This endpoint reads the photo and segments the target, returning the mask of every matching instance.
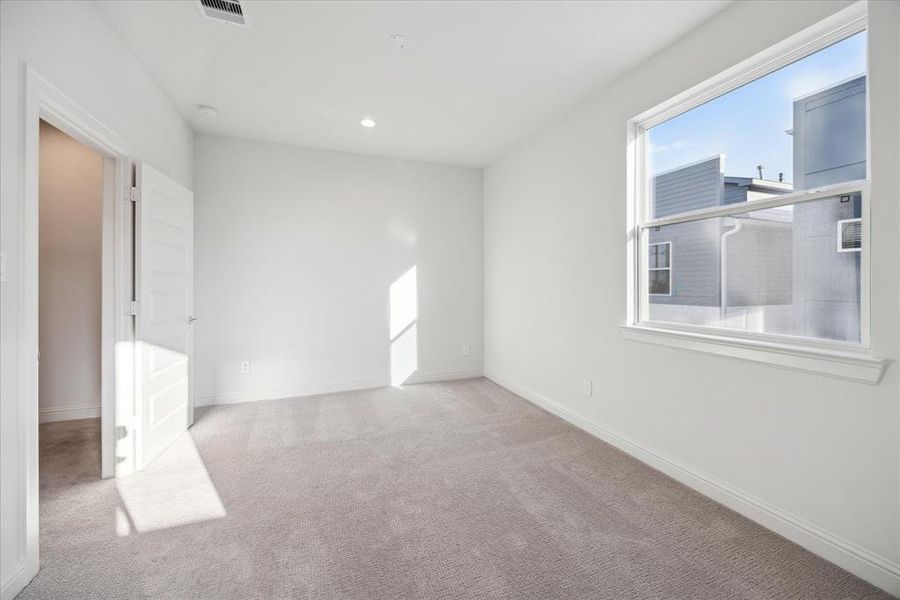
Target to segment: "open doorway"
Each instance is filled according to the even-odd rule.
[[[19,377],[23,400],[18,423],[19,436],[13,441],[21,459],[16,488],[20,500],[18,552],[25,560],[17,580],[24,586],[40,568],[41,497],[50,498],[52,489],[41,483],[41,428],[45,430],[44,442],[54,439],[45,431],[58,422],[77,431],[60,437],[56,453],[63,480],[69,476],[97,479],[98,452],[101,478],[123,477],[145,466],[189,425],[191,413],[189,365],[192,300],[192,192],[144,163],[135,163],[126,142],[26,64],[23,71],[24,84],[22,192],[18,203],[21,241],[15,264],[21,288],[21,310],[16,318],[19,326]],[[52,235],[47,226],[74,235],[74,220],[96,215],[96,187],[88,194],[94,204],[80,204],[74,214],[50,222],[42,208],[60,209],[42,196],[42,176],[60,175],[60,169],[42,163],[42,131],[91,159],[73,170],[94,173],[99,157],[101,185],[99,222],[85,228],[95,235],[99,226],[99,307],[60,327],[41,303],[62,296],[61,314],[75,312],[75,298],[70,286],[95,286],[78,304],[95,303],[98,282],[83,274],[53,284],[46,277],[58,269],[68,276],[75,267],[63,261],[61,268],[41,260],[41,238]],[[89,248],[96,262],[96,237],[89,243],[82,240],[72,248],[55,248],[66,257]],[[66,339],[85,342],[95,337],[99,311],[99,374],[95,346],[67,343]],[[69,369],[57,367],[59,358],[77,360]],[[87,385],[74,390],[71,377],[86,379]],[[53,184],[63,189],[84,184],[64,181]],[[96,419],[79,432],[78,420]],[[177,385],[168,385],[164,376],[177,376]],[[96,406],[96,387],[99,378],[99,424]],[[79,451],[66,444],[74,441],[83,445]],[[43,248],[45,260],[54,249]],[[63,330],[63,341],[54,338]],[[78,468],[66,471],[74,461]]]
[[[39,136],[39,353],[40,477],[42,490],[52,496],[52,487],[101,478],[101,413],[102,391],[101,339],[102,328],[103,156],[41,119]]]
[[[20,535],[10,541],[24,561],[10,589],[21,589],[40,569],[41,497],[49,498],[48,488],[41,489],[40,449],[41,413],[40,385],[41,371],[52,367],[40,364],[41,334],[41,287],[49,285],[41,281],[41,129],[49,125],[98,155],[101,161],[100,276],[100,409],[99,434],[100,477],[123,477],[143,468],[188,426],[191,418],[190,367],[192,308],[193,192],[143,162],[135,163],[127,142],[26,64],[23,69],[24,94],[21,190],[17,203],[20,241],[14,266],[21,290],[18,316],[18,380],[21,390],[16,437],[9,441],[17,464],[14,489]],[[60,452],[61,459],[70,460],[74,456]],[[163,377],[174,376],[177,386]],[[86,465],[96,473],[88,457]],[[44,417],[60,411],[45,411]]]

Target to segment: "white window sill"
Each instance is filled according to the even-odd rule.
[[[623,335],[626,339],[703,352],[769,364],[797,371],[814,373],[852,381],[877,384],[886,367],[888,361],[876,358],[867,353],[827,348],[808,347],[775,341],[748,339],[705,333],[693,332],[642,325],[622,325]]]

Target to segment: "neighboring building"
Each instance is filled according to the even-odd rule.
[[[787,207],[749,212],[742,215],[665,226],[649,233],[649,278],[651,319],[687,323],[724,325],[741,329],[845,340],[859,339],[859,236],[860,198],[856,195]],[[657,175],[654,179],[653,217],[657,218],[692,210],[743,202],[752,202],[797,190],[865,177],[865,77],[860,77],[794,101],[793,137],[794,183],[724,175],[724,156],[717,156]]]
[[[728,217],[666,226],[650,233],[651,264],[651,300],[652,304],[694,307],[718,307],[744,305],[747,299],[734,294],[723,294],[722,278],[723,264],[728,258],[722,251],[725,241],[736,227],[736,218]],[[658,218],[687,211],[761,199],[790,192],[793,187],[789,184],[752,178],[728,177],[724,175],[724,156],[717,156],[656,176],[654,182],[654,216]],[[765,242],[767,248],[780,248],[780,252],[758,257],[750,266],[760,273],[757,277],[747,269],[742,271],[743,287],[748,288],[768,270],[777,269],[784,270],[782,266],[768,263],[783,262],[784,252],[791,252],[789,235],[785,236],[786,225],[783,211],[769,211],[752,215],[761,223],[754,226],[754,238],[769,235],[772,239]],[[790,273],[782,280],[782,286],[763,298],[753,298],[766,304],[790,302]],[[708,322],[721,317],[719,311],[693,311],[692,321]],[[685,315],[685,311],[655,310],[652,318]],[[684,316],[676,320],[683,321],[689,317]]]
[[[797,335],[857,341],[860,334],[860,263],[861,199],[859,193],[848,196],[797,206],[794,210],[794,321]],[[793,151],[795,188],[799,190],[866,178],[866,78],[862,76],[798,99],[794,102]]]

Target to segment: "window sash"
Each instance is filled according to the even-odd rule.
[[[638,225],[643,230],[675,224],[701,220],[716,217],[724,217],[772,208],[798,204],[850,193],[861,193],[864,197],[868,195],[869,182],[865,180],[857,180],[838,184],[776,196],[768,199],[751,201],[690,211],[661,218],[644,221]],[[648,206],[644,210],[649,212]]]
[[[843,349],[851,351],[869,351],[871,347],[871,325],[870,282],[871,272],[869,235],[870,221],[869,180],[858,180],[779,196],[769,199],[692,211],[650,221],[636,223],[634,236],[636,255],[633,264],[633,279],[636,304],[629,323],[640,326],[671,331],[698,332],[727,338],[757,340],[776,340],[819,348]],[[860,273],[860,338],[859,342],[832,340],[788,334],[757,332],[749,332],[736,329],[653,320],[649,319],[649,299],[660,294],[649,294],[649,285],[644,274],[653,269],[649,267],[648,251],[650,244],[647,238],[650,230],[660,226],[697,221],[714,217],[720,217],[797,204],[847,194],[860,192],[862,212],[861,220],[862,238]],[[668,270],[672,268],[671,256]],[[670,296],[672,281],[670,272]]]

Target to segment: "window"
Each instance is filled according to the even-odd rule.
[[[837,222],[838,228],[837,236],[838,240],[838,252],[860,252],[862,247],[862,220],[858,218],[840,220]]]
[[[644,321],[854,343],[862,343],[861,253],[865,242],[862,214],[866,184],[866,33],[864,29],[714,98],[645,128],[645,213],[649,218],[642,226],[642,282],[648,298],[641,317]],[[672,265],[670,254],[673,241],[680,247],[679,265]],[[680,285],[676,291],[671,284],[676,277]]]
[[[626,334],[633,337],[652,331],[671,339],[711,340],[732,349],[718,352],[735,354],[735,347],[795,349],[820,355],[847,352],[880,373],[884,363],[868,355],[868,121],[865,7],[856,4],[831,19],[634,119],[630,124],[631,210],[629,312]],[[772,363],[782,359],[757,354],[754,359]],[[672,262],[672,246],[679,246],[679,263]]]
[[[661,242],[649,244],[648,259],[648,290],[650,295],[671,295],[671,242]]]

